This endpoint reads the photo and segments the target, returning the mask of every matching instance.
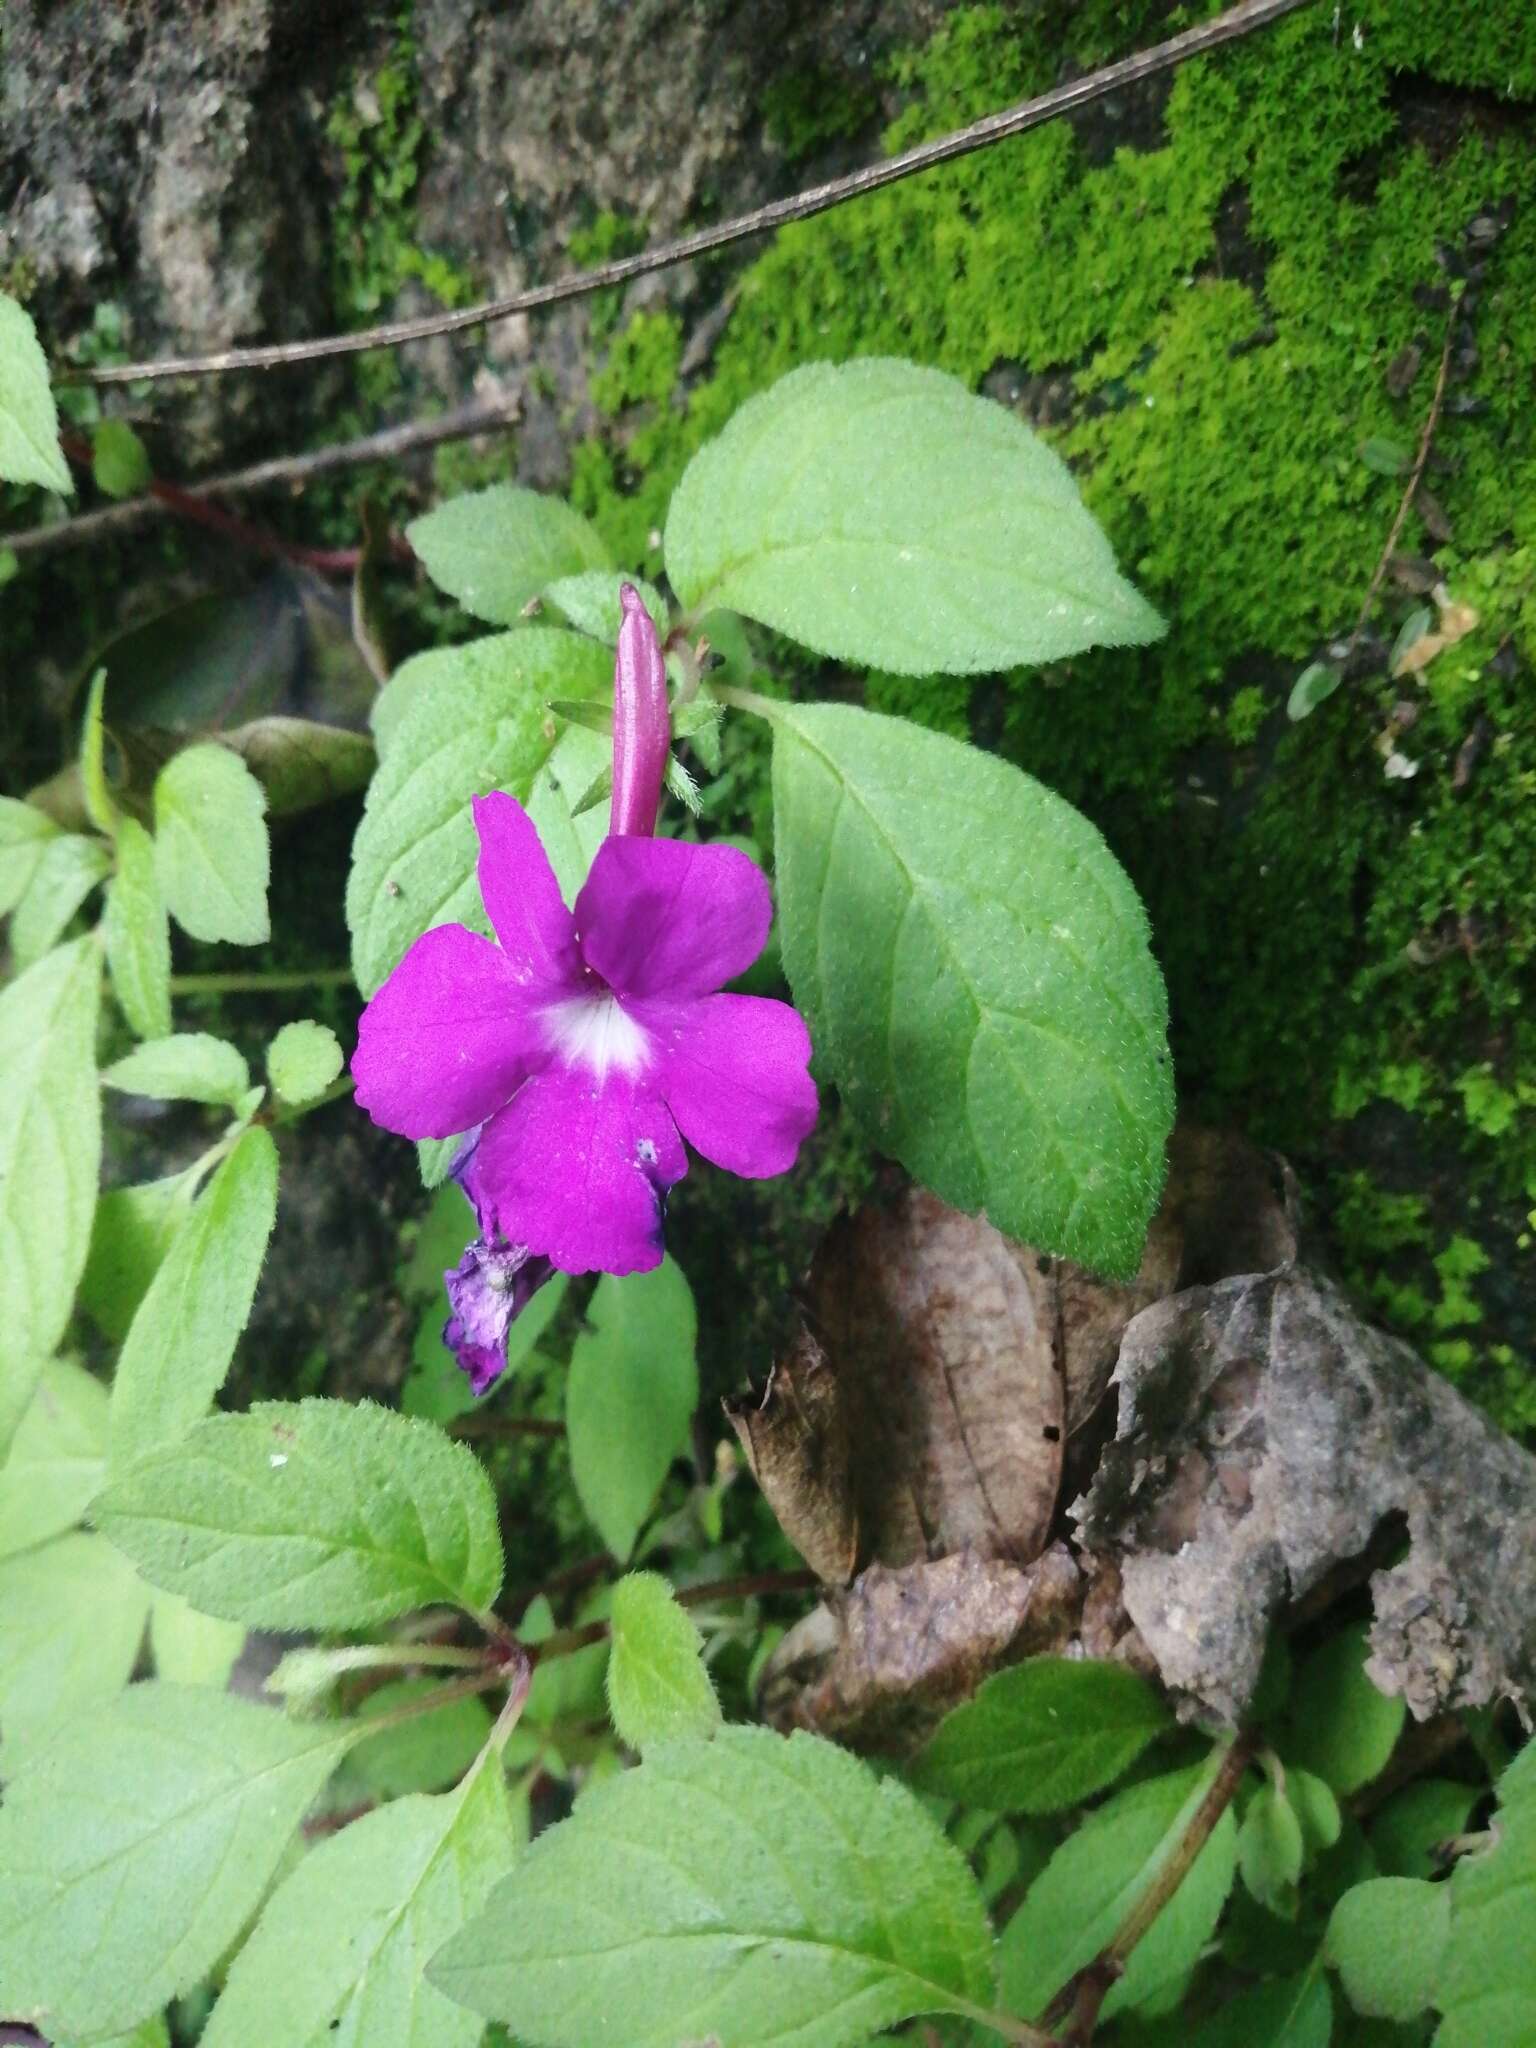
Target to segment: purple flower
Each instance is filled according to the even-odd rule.
[[[524,1245],[488,1244],[482,1237],[468,1247],[458,1267],[444,1275],[452,1313],[443,1330],[443,1341],[454,1353],[477,1395],[486,1392],[506,1366],[507,1335],[511,1324],[554,1270],[547,1258],[532,1256]]]

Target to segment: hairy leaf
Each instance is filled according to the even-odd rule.
[[[602,568],[558,579],[546,587],[542,594],[546,602],[554,606],[574,629],[613,646],[617,642],[622,616],[620,588],[623,583],[633,583],[660,637],[665,640],[670,625],[666,601],[653,585],[641,578]]]
[[[0,992],[0,1334],[0,1459],[4,1456],[42,1367],[63,1334],[88,1248],[100,1157],[100,1106],[95,1073],[95,1035],[100,983],[99,954],[88,938],[53,951]]]
[[[109,1338],[118,1343],[125,1337],[139,1305],[190,1210],[197,1176],[193,1168],[160,1180],[104,1191],[97,1201],[87,1261],[79,1286],[80,1304]]]
[[[0,2010],[57,2034],[88,2039],[129,2029],[202,1979],[237,1936],[259,1901],[296,1826],[356,1733],[354,1724],[294,1724],[279,1713],[212,1689],[151,1683],[132,1686],[104,1712],[75,1721],[10,1780],[0,1816]]]
[[[59,825],[36,805],[0,796],[0,916],[8,915],[25,894],[46,846],[61,833]]]
[[[274,2048],[325,2041],[346,2048],[476,2048],[482,2023],[424,1979],[426,1962],[481,1906],[494,1883],[513,1865],[514,1836],[500,1760],[492,1756],[455,1792],[436,1797],[410,1796],[369,1814],[313,1849],[268,1901],[254,1932],[236,1959],[201,2041],[201,2048]]]
[[[111,1402],[110,1470],[120,1474],[142,1456],[176,1443],[200,1420],[224,1378],[248,1316],[275,1215],[278,1155],[267,1131],[254,1126],[244,1132],[180,1226],[133,1319],[117,1363]]]
[[[1278,1739],[1283,1755],[1324,1780],[1336,1794],[1351,1794],[1379,1774],[1391,1756],[1406,1716],[1404,1701],[1380,1693],[1366,1673],[1365,1661],[1370,1649],[1365,1627],[1353,1626],[1337,1633],[1309,1655],[1300,1667],[1292,1693],[1288,1717]]]
[[[160,1039],[172,1032],[170,985],[171,960],[168,916],[156,871],[153,841],[138,821],[124,816],[118,823],[116,838],[116,871],[107,887],[103,928],[108,965],[116,998],[131,1029],[143,1039]]]
[[[451,499],[408,525],[407,539],[434,581],[476,616],[495,624],[513,626],[531,600],[556,579],[610,566],[608,551],[593,527],[561,499],[503,483]]]
[[[175,754],[155,779],[154,800],[156,869],[167,906],[178,923],[196,939],[254,945],[270,937],[267,897],[270,863],[264,792],[243,761],[226,747],[202,743]]]
[[[89,894],[109,875],[112,861],[103,840],[66,833],[46,842],[26,889],[13,914],[10,933],[11,952],[19,968],[30,966],[54,947]]]
[[[1246,1888],[1260,1904],[1280,1913],[1301,1877],[1305,1846],[1303,1828],[1289,1798],[1268,1782],[1252,1797],[1238,1832],[1237,1851],[1239,1868]]]
[[[150,1644],[157,1677],[179,1684],[226,1686],[247,1637],[242,1625],[201,1613],[179,1596],[158,1589],[152,1596],[150,1610]]]
[[[572,1352],[566,1394],[566,1418],[572,1474],[583,1507],[614,1557],[627,1559],[668,1468],[683,1447],[698,1395],[695,1309],[687,1279],[670,1258],[652,1272],[600,1277]]]
[[[1043,1813],[1074,1805],[1114,1781],[1171,1722],[1170,1713],[1149,1686],[1127,1667],[1109,1662],[1039,1657],[991,1676],[976,1695],[948,1716],[915,1766],[913,1779],[921,1788],[997,1812]]]
[[[1499,1805],[1491,1847],[1460,1859],[1450,1881],[1451,1924],[1434,1998],[1443,2016],[1434,2048],[1530,2048],[1533,2039],[1530,1964],[1536,1949],[1536,1748],[1528,1745],[1499,1781]]]
[[[104,1706],[128,1683],[142,1642],[150,1595],[131,1567],[101,1536],[74,1531],[0,1562],[0,1735],[6,1777],[72,1714]]]
[[[57,413],[49,382],[48,367],[31,318],[15,300],[0,293],[0,478],[12,482],[38,484],[64,495],[73,493],[72,479],[59,442]]]
[[[1195,1767],[1142,1782],[1116,1794],[1059,1847],[1002,1934],[1000,1949],[1001,1984],[1007,2008],[1027,2019],[1038,2019],[1057,1992],[1111,1940],[1132,1908],[1172,1858],[1210,1783],[1210,1768]],[[1130,1955],[1125,1973],[1111,1989],[1103,2007],[1104,2015],[1141,2004],[1179,1982],[1193,1966],[1215,1926],[1231,1886],[1235,1865],[1235,1826],[1230,1810],[1224,1813],[1184,1879]]]
[[[607,1671],[607,1692],[611,1718],[622,1741],[642,1752],[680,1736],[710,1736],[721,1723],[720,1707],[703,1660],[700,1632],[685,1609],[678,1603],[666,1581],[653,1572],[626,1575],[614,1589],[610,1614],[611,1640]]]
[[[1370,1824],[1370,1846],[1383,1875],[1430,1878],[1443,1867],[1434,1852],[1441,1845],[1462,1833],[1481,1795],[1478,1786],[1449,1779],[1425,1779],[1405,1787],[1375,1813]],[[1297,1774],[1288,1771],[1288,1781]]]
[[[73,1362],[57,1360],[46,1365],[13,1440],[10,1455],[0,1471],[0,1559],[42,1543],[76,1524],[97,1490],[104,1467],[107,1436],[107,1392],[99,1381]]]
[[[893,359],[868,358],[841,365],[807,364],[742,406],[720,436],[693,458],[672,499],[665,534],[666,569],[681,603],[696,618],[721,605],[761,621],[825,655],[906,675],[981,672],[1057,659],[1093,645],[1140,643],[1160,637],[1163,622],[1117,571],[1110,545],[1081,501],[1066,465],[1013,415],[936,370]]]
[[[230,1107],[239,1102],[250,1086],[249,1070],[241,1053],[227,1041],[203,1032],[171,1034],[143,1043],[102,1072],[103,1083],[120,1091],[161,1099],[180,1099]]]
[[[903,1787],[876,1779],[849,1755],[803,1734],[784,1740],[760,1729],[726,1728],[709,1741],[679,1741],[654,1752],[636,1769],[588,1789],[573,1818],[539,1836],[478,1917],[435,1959],[428,1976],[454,1997],[548,2048],[590,2048],[620,2024],[626,2048],[664,2048],[712,2038],[739,2048],[793,2041],[820,2048],[860,2043],[911,2014],[987,2004],[992,1990],[991,1939],[979,1893],[962,1859]]]
[[[334,1033],[328,1027],[310,1020],[299,1020],[283,1026],[268,1049],[267,1064],[269,1079],[279,1098],[294,1104],[304,1104],[323,1094],[342,1071],[343,1051]]]
[[[365,995],[374,992],[416,936],[433,925],[456,920],[482,931],[487,929],[475,876],[478,848],[470,807],[471,798],[500,788],[528,805],[547,774],[560,775],[560,727],[546,708],[550,698],[581,698],[611,684],[611,656],[599,644],[572,633],[532,627],[441,656],[401,694],[354,846],[347,898],[354,967]],[[407,663],[380,700],[380,711],[407,683]]]
[[[431,1425],[373,1407],[312,1398],[298,1403],[260,1402],[248,1414],[212,1417],[183,1440],[144,1456],[97,1501],[95,1520],[156,1585],[181,1593],[205,1613],[275,1629],[359,1629],[419,1607],[447,1601],[476,1612],[490,1606],[501,1584],[502,1558],[493,1491],[474,1454]]]
[[[1451,1933],[1451,1888],[1413,1878],[1383,1877],[1355,1885],[1340,1898],[1329,1920],[1325,1947],[1327,1958],[1340,1975],[1346,1993],[1356,2010],[1372,2017],[1408,2020],[1435,2002],[1442,1958]]]
[[[784,707],[774,715],[775,841],[781,936],[786,966],[821,1061],[874,1141],[954,1207],[984,1213],[1004,1233],[1122,1279],[1134,1274],[1160,1190],[1173,1107],[1164,993],[1139,899],[1095,829],[1066,803],[997,758],[905,722],[840,705]]]
[[[1333,2029],[1333,2004],[1327,1980],[1315,1965],[1296,1974],[1258,1984],[1232,1998],[1213,2017],[1187,2035],[1179,2034],[1187,2048],[1328,2048]]]

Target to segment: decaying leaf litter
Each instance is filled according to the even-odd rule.
[[[1236,1725],[1251,1702],[1270,1633],[1307,1599],[1370,1575],[1370,1678],[1420,1718],[1511,1698],[1522,1712],[1536,1676],[1536,1462],[1400,1342],[1369,1326],[1329,1280],[1305,1263],[1293,1179],[1285,1163],[1230,1135],[1181,1128],[1172,1145],[1169,1184],[1135,1281],[1119,1287],[1018,1245],[892,1173],[870,1202],[829,1231],[806,1279],[798,1336],[759,1391],[729,1405],[730,1418],[770,1506],[828,1591],[776,1649],[760,1682],[766,1717],[872,1749],[908,1752],[994,1668],[1043,1652],[1118,1658],[1160,1680],[1185,1715]]]

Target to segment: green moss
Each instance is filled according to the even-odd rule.
[[[956,731],[966,724],[1094,815],[1146,896],[1169,981],[1182,1092],[1193,1108],[1285,1148],[1297,1161],[1340,1266],[1389,1323],[1442,1346],[1438,1361],[1512,1425],[1536,1422],[1520,1361],[1536,1332],[1536,1305],[1515,1250],[1536,1206],[1536,1047],[1528,1024],[1536,909],[1529,823],[1536,791],[1536,446],[1529,431],[1536,362],[1536,161],[1526,125],[1536,92],[1536,15],[1523,0],[1492,0],[1472,19],[1366,0],[1336,40],[1330,11],[1316,8],[1178,71],[1158,129],[1138,116],[1133,149],[1109,117],[1052,126],[785,231],[744,273],[709,376],[682,400],[662,380],[678,338],[664,316],[646,315],[619,339],[600,385],[612,419],[577,456],[577,497],[625,560],[655,573],[654,533],[688,457],[749,395],[801,361],[889,351],[940,365],[975,386],[1003,365],[1026,410],[1049,383],[1048,434],[1073,463],[1122,560],[1172,624],[1158,648],[1090,654],[1051,670],[973,686],[872,684],[871,701]],[[1502,203],[1513,209],[1468,310],[1479,361],[1439,424],[1432,486],[1455,539],[1442,547],[1412,512],[1399,549],[1429,555],[1479,624],[1416,679],[1388,680],[1384,652],[1418,599],[1387,583],[1370,622],[1384,657],[1296,728],[1281,709],[1298,668],[1353,626],[1403,490],[1360,460],[1369,437],[1417,444],[1451,310],[1441,252]],[[1154,36],[1161,9],[964,7],[892,73],[911,101],[885,137],[891,150],[943,131]],[[1487,1270],[1442,1272],[1446,1246],[1480,1246]],[[1380,1229],[1409,1203],[1413,1230],[1386,1246]]]
[[[873,80],[838,70],[801,66],[789,69],[772,81],[762,96],[762,116],[766,134],[791,164],[833,141],[857,134],[876,114],[878,102]]]

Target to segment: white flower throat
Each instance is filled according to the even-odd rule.
[[[601,1081],[614,1071],[632,1077],[647,1064],[652,1044],[644,1029],[624,1010],[610,989],[603,988],[592,994],[568,998],[543,1010],[542,1019],[549,1043],[568,1067],[583,1066]]]

